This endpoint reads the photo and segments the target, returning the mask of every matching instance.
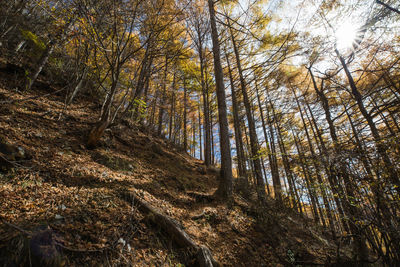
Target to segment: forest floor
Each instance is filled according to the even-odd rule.
[[[51,228],[59,242],[64,246],[64,266],[192,266],[186,256],[187,252],[172,242],[170,237],[157,226],[149,224],[145,217],[134,204],[121,197],[121,193],[128,189],[166,215],[176,220],[195,242],[208,247],[216,260],[224,266],[304,266],[336,262],[337,248],[334,242],[309,220],[285,208],[276,208],[273,200],[268,200],[268,207],[263,209],[258,208],[255,200],[246,200],[236,193],[234,204],[229,208],[217,201],[211,201],[197,196],[214,194],[217,184],[216,170],[205,168],[202,162],[181,151],[177,147],[165,140],[144,132],[126,122],[107,130],[98,148],[89,151],[84,145],[88,131],[98,116],[99,108],[87,99],[81,99],[64,110],[64,91],[57,94],[51,93],[61,89],[49,86],[43,78],[31,91],[22,94],[14,89],[15,73],[7,72],[2,69],[0,74],[0,137],[7,143],[21,147],[30,157],[17,163],[7,172],[0,173],[0,219],[4,222],[0,226],[0,251],[12,245],[11,240],[21,233],[13,225],[28,231],[34,231],[44,225]],[[263,211],[263,216],[249,211]]]

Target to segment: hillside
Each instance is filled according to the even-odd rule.
[[[1,142],[23,149],[23,158],[10,162],[10,166],[0,174],[1,224],[0,235],[0,266],[16,266],[12,263],[22,262],[28,267],[29,257],[20,241],[30,238],[24,234],[50,229],[62,259],[56,266],[190,266],[197,265],[186,249],[178,246],[171,236],[149,219],[150,214],[144,214],[137,209],[137,204],[124,197],[127,191],[133,192],[165,215],[173,218],[188,235],[198,244],[208,247],[217,261],[223,266],[302,266],[335,264],[346,257],[337,258],[337,245],[317,228],[310,219],[304,218],[287,208],[280,208],[269,198],[265,208],[259,208],[254,194],[247,200],[235,192],[233,205],[228,206],[210,197],[217,187],[217,172],[216,168],[206,169],[202,162],[190,156],[168,141],[155,137],[127,121],[107,131],[99,146],[90,150],[85,147],[89,126],[95,122],[98,107],[84,98],[64,110],[64,94],[57,94],[58,89],[46,83],[46,76],[41,76],[41,83],[22,95],[15,90],[10,82],[15,74],[4,63],[0,73],[0,132]],[[2,167],[8,162],[2,161]]]

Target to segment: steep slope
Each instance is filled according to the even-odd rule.
[[[20,94],[13,90],[12,82],[15,78],[15,73],[2,70],[0,75],[0,135],[3,143],[22,149],[26,157],[16,162],[10,161],[12,168],[0,174],[0,214],[2,221],[0,229],[0,262],[25,258],[21,244],[15,241],[24,239],[20,236],[36,231],[45,225],[55,237],[64,256],[60,265],[74,266],[189,266],[193,264],[186,250],[174,243],[169,236],[137,209],[137,205],[124,198],[122,193],[130,190],[164,214],[174,219],[195,242],[210,248],[216,260],[224,266],[281,266],[326,264],[337,261],[337,248],[331,240],[313,225],[311,221],[283,208],[276,208],[273,200],[268,200],[267,206],[262,209],[258,207],[255,201],[247,200],[235,194],[235,202],[231,208],[209,198],[217,186],[217,170],[205,168],[200,161],[191,157],[169,142],[149,134],[125,121],[109,130],[98,148],[89,150],[83,145],[90,125],[95,122],[98,107],[84,100],[72,105],[65,112],[63,92],[55,93],[58,89],[46,84],[45,76],[33,91]]]

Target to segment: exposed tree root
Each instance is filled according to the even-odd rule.
[[[178,223],[171,218],[163,214],[144,200],[138,197],[132,192],[124,192],[123,197],[136,205],[140,211],[148,215],[148,219],[153,223],[161,227],[166,233],[170,235],[171,239],[178,245],[185,248],[192,252],[191,255],[197,262],[198,266],[203,267],[208,267],[221,266],[213,257],[210,251],[207,247],[201,245],[197,245],[189,236],[179,225]]]

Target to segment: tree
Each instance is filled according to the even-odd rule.
[[[230,147],[229,136],[225,90],[223,79],[223,73],[220,54],[220,46],[218,38],[218,34],[215,15],[215,9],[213,0],[208,0],[212,40],[214,60],[214,69],[216,84],[216,88],[218,104],[219,130],[221,157],[221,165],[220,182],[217,190],[216,195],[228,201],[232,198],[232,164]]]

